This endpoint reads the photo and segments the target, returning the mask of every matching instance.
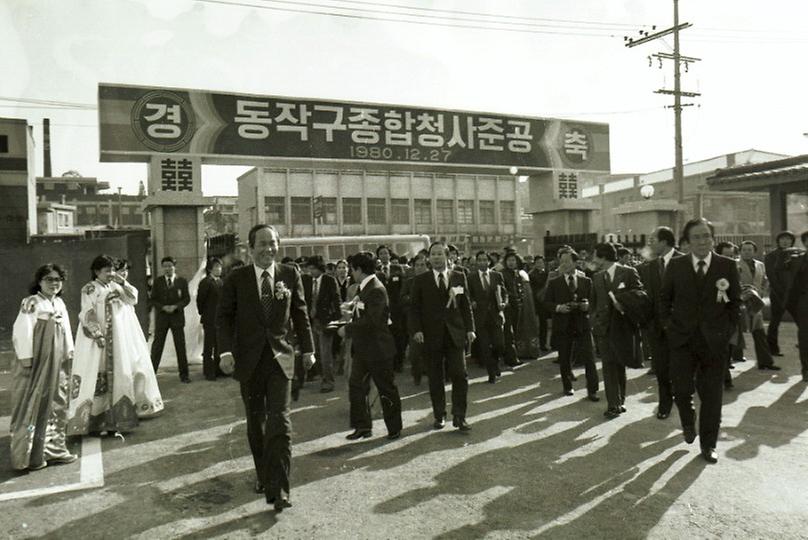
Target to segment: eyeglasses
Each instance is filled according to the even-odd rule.
[[[44,281],[48,283],[60,283],[64,281],[64,278],[60,277],[49,277],[51,276],[43,278],[43,282]]]

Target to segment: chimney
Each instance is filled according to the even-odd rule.
[[[43,145],[44,167],[44,177],[52,177],[51,158],[50,135],[50,119],[46,117],[43,121]]]

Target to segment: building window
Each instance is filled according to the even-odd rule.
[[[283,197],[265,197],[265,204],[264,208],[265,216],[265,221],[268,223],[281,224],[285,224],[285,201]]]
[[[454,200],[437,200],[437,218],[438,224],[451,224],[455,223],[454,206]]]
[[[343,214],[343,224],[362,224],[361,200],[360,198],[342,198]]]
[[[386,216],[386,200],[382,198],[367,198],[367,209],[368,223],[375,225],[383,225],[387,223]]]
[[[88,216],[95,216],[96,214],[96,207],[92,206],[88,206],[84,207],[85,211]]]
[[[62,212],[58,212],[57,214],[58,220],[58,226],[61,227],[68,227],[69,225],[69,217],[67,213]]]
[[[457,215],[459,224],[474,224],[474,200],[458,200],[458,209]]]
[[[432,224],[431,199],[415,199],[414,203],[415,223],[418,224]]]
[[[312,211],[311,204],[312,202],[310,197],[291,197],[291,221],[293,225],[312,224]]]
[[[501,223],[506,224],[515,224],[515,201],[501,201],[500,203]]]
[[[322,224],[337,224],[337,199],[334,197],[322,197],[322,204],[323,211]]]
[[[407,225],[410,223],[410,215],[409,217],[410,208],[408,199],[391,199],[392,224]]]
[[[0,135],[0,153],[9,153],[8,135]]]
[[[495,220],[494,201],[488,200],[483,201],[479,201],[480,224],[494,224]]]

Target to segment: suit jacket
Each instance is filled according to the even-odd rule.
[[[611,299],[610,292],[620,301],[619,295],[630,295],[634,293],[643,293],[643,287],[637,270],[628,266],[615,264],[614,278],[610,284],[607,283],[607,273],[603,271],[598,272],[593,275],[594,298],[591,307],[592,313],[592,326],[594,335],[607,340],[609,347],[613,354],[613,359],[624,365],[631,367],[642,367],[642,358],[638,358],[639,326],[627,315],[621,314],[615,307]]]
[[[660,302],[660,298],[664,273],[667,272],[667,267],[663,272],[663,259],[659,257],[642,266],[644,271],[640,273],[641,280],[652,303],[654,316],[650,328],[659,334],[663,331],[661,321]],[[684,255],[682,252],[674,249],[671,260]]]
[[[414,333],[423,332],[425,348],[430,349],[437,349],[442,342],[444,330],[448,330],[454,344],[458,348],[465,348],[466,334],[475,330],[466,276],[462,272],[454,271],[449,271],[448,276],[447,293],[442,295],[435,281],[434,272],[430,270],[418,276],[414,277],[411,294],[411,307],[409,315],[409,328]],[[454,287],[462,288],[463,293],[456,296],[456,302],[446,306],[450,297],[448,293]]]
[[[758,260],[752,259],[755,271],[753,275],[748,263],[742,260],[738,260],[738,265],[741,288],[749,286],[754,287],[761,296],[768,288],[769,284],[764,263]]]
[[[592,281],[581,272],[577,272],[577,287],[575,295],[570,291],[565,274],[561,274],[549,281],[542,304],[547,313],[552,313],[552,330],[554,338],[558,336],[584,335],[590,331],[590,323],[589,314],[578,310],[565,314],[556,311],[557,306],[569,302],[587,299],[592,305],[593,299]]]
[[[507,303],[508,296],[504,283],[503,277],[500,273],[493,270],[489,270],[489,286],[488,291],[484,290],[479,271],[470,272],[468,276],[468,281],[469,293],[471,298],[474,317],[476,328],[489,322],[494,318],[499,318],[501,310],[498,302]],[[499,289],[499,295],[497,295],[497,289]]]
[[[359,301],[363,303],[363,308],[356,311],[351,321],[345,328],[346,336],[352,338],[352,354],[371,360],[385,358],[390,358],[396,354],[395,343],[388,324],[390,312],[387,290],[378,278],[374,277],[358,293]]]
[[[198,288],[196,301],[198,312],[201,318],[201,321],[204,326],[215,325],[216,321],[216,313],[223,281],[209,275],[200,281]]]
[[[244,266],[233,270],[224,281],[217,313],[217,333],[220,355],[231,351],[235,360],[234,379],[247,382],[261,358],[265,344],[269,344],[279,364],[290,380],[294,374],[294,350],[286,338],[287,326],[292,323],[301,352],[306,353],[313,352],[313,343],[300,272],[291,265],[275,263],[273,293],[268,317],[265,317],[255,273],[254,265]],[[285,291],[278,290],[282,282]]]
[[[320,284],[316,302],[313,298],[314,277],[309,276],[310,279],[302,280],[304,288],[304,296],[306,300],[306,304],[309,308],[310,320],[324,326],[333,321],[341,318],[340,306],[341,300],[338,285],[336,279],[324,273],[320,278]]]
[[[808,294],[808,252],[802,252],[801,256],[795,253],[786,261],[786,269],[788,278],[785,297],[785,304],[795,319],[798,319],[798,307],[799,301],[804,295]],[[805,317],[806,313],[801,316]]]
[[[771,297],[782,302],[785,298],[785,294],[788,283],[787,273],[785,270],[786,249],[778,248],[764,255],[764,264],[767,276],[769,280]]]
[[[150,300],[152,305],[156,311],[156,322],[161,323],[167,322],[169,326],[185,326],[184,308],[190,303],[187,281],[183,278],[178,276],[174,276],[172,286],[168,287],[166,276],[160,276],[155,278],[153,283]],[[173,313],[167,313],[162,310],[163,306],[173,305],[178,307]]]
[[[349,300],[347,293],[349,287],[352,281],[350,277],[347,277],[343,283],[341,283],[335,278],[337,284],[337,288],[339,293],[341,302],[345,302]]]
[[[534,304],[537,312],[541,310],[541,305],[549,279],[549,274],[547,270],[532,269],[529,275],[533,296]]]
[[[741,300],[739,275],[736,261],[713,253],[711,263],[700,288],[693,265],[693,257],[689,255],[672,259],[669,264],[664,276],[660,298],[660,317],[671,347],[683,347],[690,343],[697,333],[701,333],[714,355],[723,359],[733,332],[737,330],[740,319]],[[728,282],[728,302],[719,302],[717,284],[722,278]]]
[[[391,273],[391,276],[382,281],[387,293],[391,318],[396,321],[400,321],[405,316],[405,312],[401,302],[401,292],[405,278],[403,273]],[[394,268],[402,268],[397,264],[390,264]],[[382,277],[385,274],[381,273]]]

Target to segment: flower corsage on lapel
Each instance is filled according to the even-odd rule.
[[[716,282],[717,294],[717,303],[726,303],[730,301],[726,292],[729,287],[729,282],[725,278],[721,278]]]
[[[450,288],[449,294],[449,298],[446,305],[446,309],[450,307],[450,305],[456,308],[457,306],[457,297],[464,294],[464,288],[461,286],[455,286]]]
[[[275,284],[275,290],[274,295],[277,300],[284,300],[291,296],[291,292],[286,286],[285,282],[279,280]]]

